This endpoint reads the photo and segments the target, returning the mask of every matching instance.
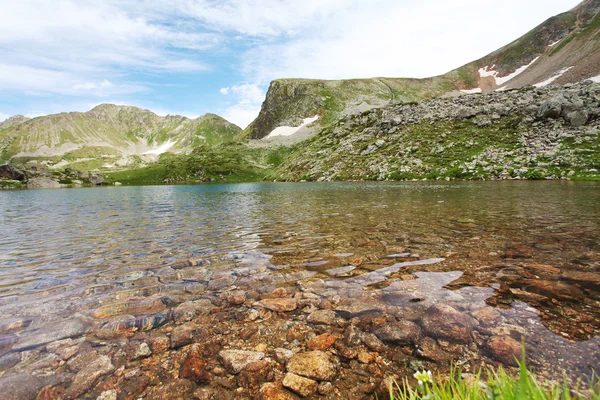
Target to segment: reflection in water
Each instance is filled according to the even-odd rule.
[[[390,310],[403,317],[417,319],[433,304],[448,304],[472,317],[477,334],[524,336],[533,362],[548,369],[555,368],[550,361],[561,359],[561,366],[586,375],[599,361],[598,335],[600,331],[600,184],[553,182],[484,182],[480,183],[416,183],[262,184],[118,188],[7,192],[0,193],[0,348],[24,349],[62,337],[67,321],[72,332],[81,333],[122,324],[157,326],[167,321],[172,307],[208,292],[219,292],[232,286],[270,290],[285,284],[337,300],[344,308],[360,301],[363,311]]]

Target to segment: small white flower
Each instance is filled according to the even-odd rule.
[[[417,380],[419,385],[423,385],[425,383],[433,383],[432,372],[430,371],[418,371],[413,375]]]

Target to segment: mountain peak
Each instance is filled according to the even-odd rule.
[[[30,119],[30,118],[26,117],[22,115],[14,115],[5,120],[1,122],[0,123],[0,129],[8,128],[8,127],[12,126],[17,125]]]

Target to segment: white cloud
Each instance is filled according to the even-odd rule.
[[[114,87],[114,84],[107,80],[105,80],[101,82],[86,82],[74,85],[73,89],[80,90],[87,90],[87,91],[107,88]]]
[[[0,122],[1,122],[9,118],[9,115],[5,114],[1,112],[0,113]]]
[[[116,84],[107,80],[95,81],[86,81],[84,72],[80,76],[75,72],[61,71],[20,65],[4,64],[0,63],[0,89],[9,90],[22,91],[28,95],[33,96],[40,96],[48,94],[78,95],[107,96],[112,95],[137,93],[146,90],[144,86],[137,84]]]
[[[43,94],[47,93],[77,95],[106,95],[138,92],[145,89],[141,83],[127,82],[127,75],[141,71],[152,74],[168,72],[185,73],[206,71],[210,68],[199,58],[197,52],[209,50],[219,43],[220,35],[208,32],[203,32],[140,14],[133,3],[120,3],[114,0],[98,2],[63,0],[59,2],[43,0],[22,0],[17,2],[0,0],[0,59],[3,63],[0,67],[0,90],[26,91]]]
[[[232,96],[236,103],[234,105],[227,108],[222,112],[224,118],[243,128],[244,128],[254,120],[258,114],[265,96],[265,90],[261,87],[260,83],[246,83],[226,88],[219,89],[221,94]]]
[[[348,2],[337,6],[336,12],[329,13],[327,7],[315,12],[312,18],[303,19],[300,12],[299,24],[292,23],[293,35],[281,28],[278,40],[264,40],[244,55],[244,69],[249,80],[265,81],[287,77],[333,79],[370,77],[426,77],[441,74],[481,57],[506,44],[523,34],[548,17],[577,4],[577,0],[556,0],[523,2],[519,0],[511,0],[493,5],[488,3],[484,12],[480,0],[460,0],[449,2],[434,0],[415,2],[392,0],[374,0],[367,2]],[[284,15],[280,17],[282,21],[290,21],[290,15],[279,9]],[[494,15],[494,19],[486,18],[481,15]]]
[[[139,102],[146,102],[141,96],[154,91],[153,78],[163,82],[173,78],[182,80],[181,74],[206,74],[206,79],[232,79],[226,86],[241,80],[255,83],[224,87],[219,92],[230,97],[234,105],[224,110],[225,117],[242,126],[246,125],[257,115],[264,97],[264,84],[273,79],[289,77],[332,79],[381,76],[400,77],[421,77],[441,74],[480,57],[510,42],[549,17],[576,5],[579,0],[508,0],[483,4],[480,0],[422,0],[223,0],[114,0],[92,1],[66,0],[0,0],[0,93],[8,90],[33,96],[49,96],[49,103],[56,104],[50,95],[73,96],[88,103],[103,98],[136,94]],[[232,76],[223,78],[222,64],[233,69]],[[164,109],[173,106],[149,100]],[[191,83],[187,90],[198,90]],[[195,77],[194,82],[201,82],[202,78]]]

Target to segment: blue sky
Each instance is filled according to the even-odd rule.
[[[127,104],[149,109],[161,115],[176,114],[196,117],[208,112],[217,113],[244,128],[257,115],[270,81],[277,78],[292,77],[332,79],[384,76],[399,77],[423,77],[441,74],[483,56],[515,39],[549,17],[574,7],[579,1],[557,0],[505,0],[501,2],[466,0],[221,0],[0,0],[0,120],[15,114],[35,116],[66,111],[86,111],[101,103]]]

